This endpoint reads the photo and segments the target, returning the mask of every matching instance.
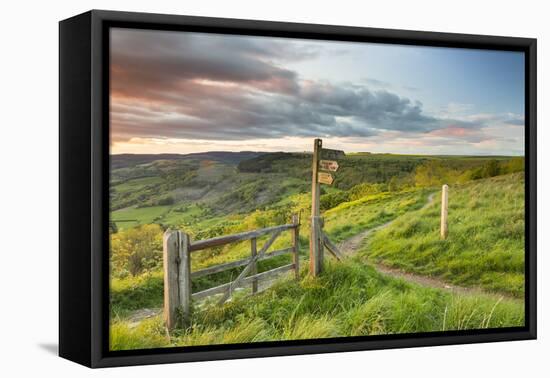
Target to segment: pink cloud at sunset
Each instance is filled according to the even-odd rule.
[[[318,137],[332,140],[347,151],[365,151],[425,153],[460,153],[483,154],[500,153],[523,154],[523,115],[514,111],[498,112],[475,112],[475,106],[449,103],[447,112],[430,112],[423,101],[407,96],[404,92],[425,96],[417,83],[392,84],[388,78],[374,79],[361,65],[345,60],[353,54],[370,57],[361,46],[342,43],[208,34],[121,29],[113,29],[111,33],[111,80],[110,117],[112,153],[184,153],[214,150],[300,151],[309,149],[311,139]],[[351,66],[346,70],[338,70],[332,62],[336,59]],[[352,80],[332,80],[336,72]]]

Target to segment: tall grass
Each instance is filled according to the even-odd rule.
[[[440,204],[439,198],[429,207],[421,211],[405,214],[385,229],[379,231],[368,240],[361,253],[365,256],[388,265],[421,274],[441,277],[445,280],[460,285],[480,286],[486,289],[520,297],[524,295],[524,235],[525,231],[524,186],[524,173],[518,173],[451,186],[449,190],[449,209],[448,213],[449,235],[446,240],[439,240]]]
[[[375,227],[406,213],[422,207],[426,202],[429,191],[423,190],[392,193],[381,193],[368,196],[358,200],[342,204],[335,208],[324,213],[326,220],[325,231],[335,242],[339,242],[366,229]],[[113,317],[123,317],[130,312],[142,308],[162,307],[163,297],[163,276],[162,271],[158,270],[135,277],[128,276],[123,278],[113,277],[111,281],[111,312]],[[221,248],[211,249],[194,253],[192,257],[192,271],[215,265],[248,257],[250,256],[250,241],[227,245]],[[198,291],[230,281],[236,277],[242,268],[236,268],[227,271],[193,280],[193,291]],[[300,228],[300,248],[302,261],[308,258],[309,226],[307,219],[302,219],[302,224]],[[262,272],[291,262],[291,256],[287,255],[258,262],[258,271]],[[291,246],[291,237],[290,232],[284,232],[274,243],[270,250],[285,248]],[[235,231],[254,228],[254,218],[261,217],[262,211],[243,219],[240,226]],[[271,235],[267,235],[258,239],[258,247],[268,240]]]
[[[290,340],[346,336],[408,333],[518,326],[524,325],[523,302],[492,295],[454,294],[442,290],[423,287],[401,280],[381,275],[359,258],[340,263],[328,263],[324,274],[316,279],[304,275],[300,281],[288,280],[282,281],[259,295],[252,297],[239,297],[223,306],[210,306],[194,313],[191,328],[175,332],[169,340],[165,336],[160,316],[149,320],[136,327],[129,323],[115,320],[112,325],[111,349],[127,349],[177,345],[181,346],[223,344],[280,340]]]
[[[510,298],[523,296],[524,183],[523,174],[513,174],[450,187],[449,239],[439,240],[439,197],[428,208],[422,208],[433,189],[421,189],[392,193],[379,193],[341,204],[325,212],[325,230],[336,243],[396,218],[388,227],[370,236],[357,255],[341,263],[333,263],[329,258],[324,274],[316,279],[307,276],[305,263],[299,282],[287,277],[264,292],[252,297],[238,295],[224,306],[201,305],[193,314],[192,326],[167,336],[160,315],[136,324],[128,318],[135,309],[162,307],[162,271],[150,272],[137,277],[113,278],[111,282],[111,349],[118,350],[173,346],[206,345],[367,335],[393,334],[520,326],[524,324],[524,300]],[[438,276],[455,284],[481,286],[495,294],[469,293],[454,293],[445,290],[425,287],[379,274],[369,263],[373,260],[423,275]],[[249,244],[241,243],[224,248],[194,255],[193,270],[249,256]],[[193,281],[194,291],[228,281],[237,274],[238,269]],[[306,258],[309,229],[304,216],[300,234],[301,254]],[[242,217],[235,229],[250,228],[264,212]],[[260,271],[287,263],[288,256],[260,262]],[[300,194],[287,204],[295,211],[304,208],[307,198]],[[274,249],[286,247],[290,242],[289,235],[283,235],[276,242]]]
[[[325,231],[333,241],[339,242],[355,235],[365,230],[381,225],[406,213],[421,208],[426,202],[430,191],[422,189],[420,190],[411,190],[400,192],[384,192],[366,196],[360,199],[344,203],[334,208],[327,211],[323,214],[325,221]]]

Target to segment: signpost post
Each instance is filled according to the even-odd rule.
[[[312,199],[311,216],[310,239],[310,274],[313,276],[318,276],[322,269],[321,265],[323,250],[320,241],[319,228],[320,206],[320,186],[318,178],[320,154],[322,146],[322,139],[315,139],[312,160]]]
[[[332,185],[335,177],[329,172],[336,172],[340,166],[336,160],[345,156],[344,151],[327,149],[322,148],[322,139],[315,139],[312,160],[312,203],[310,245],[310,275],[317,276],[323,271],[324,247],[327,244],[327,248],[336,258],[341,259],[341,255],[337,248],[330,241],[327,236],[323,234],[323,220],[320,215],[320,184]]]

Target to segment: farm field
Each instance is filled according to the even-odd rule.
[[[351,239],[358,241],[345,251],[346,257],[341,263],[326,255],[327,268],[319,278],[307,276],[309,233],[311,154],[245,152],[166,156],[114,155],[111,188],[111,349],[118,350],[181,345],[195,345],[420,332],[522,326],[524,321],[524,222],[524,191],[523,158],[511,157],[433,156],[357,153],[345,156],[333,187],[322,187],[321,206],[327,235],[340,246],[349,245]],[[282,275],[272,286],[251,297],[249,289],[240,290],[226,305],[216,306],[215,301],[197,302],[190,327],[175,331],[167,338],[160,309],[163,303],[162,234],[168,228],[185,230],[196,240],[288,223],[293,214],[301,214],[300,238],[301,278],[295,281],[290,275]],[[237,243],[199,252],[192,259],[192,271],[248,257],[249,243]],[[378,270],[378,265],[420,276],[437,279],[465,290],[452,290],[414,282]],[[449,184],[449,238],[439,239],[440,190],[443,183]],[[228,282],[238,274],[240,267],[193,281],[193,292]],[[290,263],[290,255],[258,262],[259,272]],[[290,244],[290,235],[283,234],[270,249],[279,249]]]

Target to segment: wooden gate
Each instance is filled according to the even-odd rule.
[[[180,325],[185,326],[189,324],[191,313],[191,301],[200,299],[217,294],[222,294],[218,304],[222,304],[229,299],[236,288],[251,283],[252,293],[258,292],[258,280],[269,278],[286,271],[294,270],[296,279],[299,277],[299,233],[300,221],[298,215],[293,215],[292,223],[245,232],[192,242],[190,236],[182,231],[166,231],[163,240],[164,288],[164,316],[168,330]],[[250,240],[250,257],[217,265],[191,272],[191,257],[193,252],[246,240]],[[192,294],[192,279],[221,272],[241,266],[245,267],[233,281]],[[288,253],[292,253],[293,257],[292,263],[257,274],[257,262],[263,260]],[[292,246],[267,253],[272,244],[286,230],[292,231]],[[258,251],[257,244],[258,238],[265,235],[272,235]]]

